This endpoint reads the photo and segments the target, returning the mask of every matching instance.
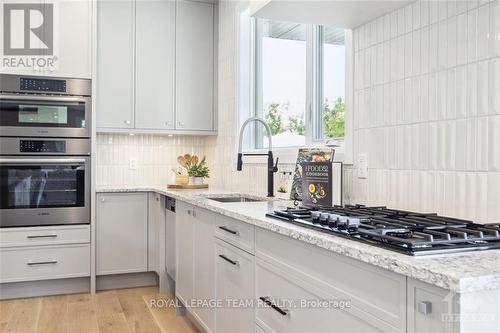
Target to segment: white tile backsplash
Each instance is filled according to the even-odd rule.
[[[355,57],[383,53],[385,60],[373,62],[369,60],[355,66],[356,111],[355,118],[360,118],[355,130],[355,151],[368,154],[369,176],[367,180],[357,179],[355,166],[346,170],[346,179],[353,183],[349,190],[349,199],[353,202],[384,204],[398,208],[428,211],[485,222],[500,222],[500,216],[500,148],[500,0],[488,1],[418,1],[376,20],[385,32],[381,34],[382,49],[361,43]],[[368,24],[354,30],[360,41],[364,39]],[[380,71],[371,66],[383,67],[382,78],[378,78]]]

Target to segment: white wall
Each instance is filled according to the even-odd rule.
[[[420,1],[360,27],[354,31],[355,57],[355,153],[368,153],[369,179],[357,179],[355,168],[347,172],[352,184],[348,194],[351,201],[442,214],[485,222],[500,222],[500,0],[492,1]]]
[[[173,181],[171,168],[178,168],[177,156],[187,153],[203,156],[206,137],[173,136],[175,137],[151,135],[137,135],[131,136],[127,134],[98,134],[96,141],[97,151],[95,155],[97,159],[96,176],[96,186],[120,185],[165,186]],[[130,170],[130,159],[135,159],[137,163],[137,170]]]

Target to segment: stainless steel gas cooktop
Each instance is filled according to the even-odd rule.
[[[423,255],[477,250],[500,249],[500,224],[478,224],[470,221],[440,216],[436,214],[420,213],[390,209],[383,207],[368,207],[361,205],[348,205],[325,208],[291,207],[265,215],[268,216],[325,232],[411,255]]]

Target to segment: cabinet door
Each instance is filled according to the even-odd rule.
[[[160,241],[163,240],[164,241],[163,237],[160,237],[160,227],[161,221],[164,221],[164,209],[162,197],[159,193],[148,193],[148,210],[149,208],[148,217],[148,271],[154,271],[158,274],[161,274],[160,261]]]
[[[194,230],[194,298],[201,300],[209,300],[215,298],[215,287],[214,234],[215,216],[206,210],[195,208],[193,212]],[[206,331],[211,332],[215,332],[215,309],[208,307],[198,307],[193,309],[201,321]]]
[[[137,129],[174,129],[174,75],[175,1],[136,1],[136,89],[135,112],[135,124]]]
[[[180,1],[177,3],[176,24],[176,129],[183,130],[213,130],[214,60],[214,4],[200,2]]]
[[[458,323],[454,318],[458,312],[458,304],[456,296],[452,292],[418,281],[412,279],[408,279],[407,289],[407,293],[408,324],[407,329],[409,333],[420,332],[453,332],[459,330],[455,327]]]
[[[97,256],[96,261],[96,267],[97,275],[115,274],[147,271],[147,255],[148,251],[147,230],[148,209],[147,202],[147,193],[122,193],[118,194],[97,194],[96,249]]]
[[[240,301],[243,303],[228,304],[224,304],[224,307],[216,309],[216,332],[221,333],[246,332],[251,332],[255,330],[255,323],[254,308],[249,306],[245,306],[243,302],[254,299],[254,257],[251,255],[223,241],[216,241],[215,263],[216,271],[216,298],[223,301],[230,300]]]
[[[180,298],[182,302],[186,302],[193,298],[194,277],[193,246],[194,246],[193,239],[193,223],[191,215],[192,215],[193,207],[178,201],[176,209],[176,258],[176,297]]]
[[[39,49],[43,48],[41,40],[34,35],[33,34],[29,36],[29,40],[24,40],[24,34],[22,33],[23,25],[18,24],[11,28],[20,33],[15,34],[16,37],[11,39],[11,48],[23,48],[28,42],[31,49]],[[0,66],[0,73],[23,75],[47,75],[40,67],[36,67],[36,63],[32,66],[27,67],[11,66]],[[7,1],[1,1],[2,6],[10,4],[25,4],[29,3],[35,5],[41,5],[45,2],[42,0],[27,1],[23,0],[11,0]],[[4,24],[4,17],[7,13],[0,15],[0,25],[2,28],[1,34],[3,35]],[[5,41],[0,43],[0,54],[5,55],[5,51],[4,46],[8,46]],[[24,13],[20,11],[15,14],[11,13],[11,15],[20,15],[18,16],[13,16],[13,20],[19,22],[19,18]],[[42,14],[43,16],[43,8],[41,8]],[[33,13],[32,15],[37,15],[38,13]],[[2,8],[2,12],[6,9],[5,8]],[[42,51],[41,53],[46,53]],[[39,56],[43,56],[43,54]]]
[[[51,69],[48,74],[52,76],[72,77],[83,78],[91,78],[91,38],[92,34],[91,30],[92,18],[92,0],[86,0],[68,1],[66,0],[51,0],[46,3],[54,3],[55,9],[54,13],[59,25],[57,31],[59,40],[57,53],[58,61],[54,69]]]
[[[97,1],[97,7],[97,76],[96,115],[98,128],[134,128],[133,104],[134,88],[133,90],[134,62],[134,1]]]

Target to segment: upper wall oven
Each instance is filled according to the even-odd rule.
[[[91,80],[75,79],[28,77],[16,75],[1,74],[0,79],[0,136],[6,136],[27,137],[31,136],[42,137],[76,137],[89,138],[91,131],[90,125],[91,121]]]

